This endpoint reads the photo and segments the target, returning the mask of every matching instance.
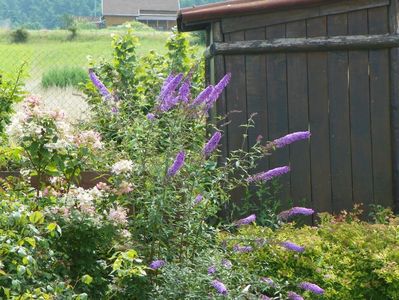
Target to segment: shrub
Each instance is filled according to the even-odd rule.
[[[155,105],[162,83],[172,71],[176,74],[180,72],[185,73],[190,72],[190,76],[193,92],[197,93],[202,89],[204,81],[203,74],[203,61],[196,57],[197,50],[189,45],[187,35],[175,32],[171,36],[167,43],[168,52],[167,56],[151,51],[140,59],[135,52],[139,40],[133,35],[131,27],[126,34],[114,36],[112,44],[113,52],[113,58],[111,62],[104,61],[97,63],[93,61],[91,65],[93,71],[107,87],[117,101],[108,101],[105,107],[103,99],[92,83],[88,83],[84,91],[87,96],[87,101],[93,113],[92,120],[92,126],[102,134],[104,141],[123,145],[122,137],[127,141],[133,139],[127,135],[138,124],[133,124],[132,120],[138,120],[137,118],[148,113]],[[196,127],[197,134],[203,136],[203,127]],[[117,110],[118,114],[111,113]]]
[[[22,28],[20,28],[11,32],[11,42],[14,43],[26,43],[28,40],[29,36],[29,32],[26,30]]]
[[[87,80],[87,74],[82,68],[78,67],[55,67],[45,72],[42,76],[42,80],[41,84],[44,88],[57,87],[61,88],[72,87],[78,88],[81,83],[84,84]]]
[[[220,241],[227,241],[227,248],[231,249],[238,241],[252,241],[253,245],[258,241],[264,241],[263,245],[254,246],[255,250],[248,254],[233,254],[229,258],[238,268],[237,272],[248,272],[257,278],[270,277],[276,284],[277,289],[282,288],[286,292],[291,290],[304,294],[306,299],[319,299],[317,295],[301,290],[297,285],[302,282],[311,282],[317,284],[325,290],[323,299],[397,299],[399,295],[399,258],[398,251],[399,243],[397,239],[399,218],[391,216],[389,224],[372,224],[361,221],[352,215],[343,215],[335,217],[322,213],[320,226],[314,227],[305,226],[298,229],[294,223],[288,224],[274,231],[266,228],[249,226],[241,229],[237,234],[221,234]],[[287,240],[305,247],[305,252],[298,253],[284,249],[280,243]],[[276,289],[269,289],[265,292],[271,297],[275,295]]]

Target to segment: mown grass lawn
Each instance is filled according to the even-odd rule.
[[[101,57],[108,58],[111,56],[111,43],[112,39],[111,35],[117,33],[121,33],[126,29],[105,29],[103,30],[79,30],[77,38],[72,41],[68,40],[70,33],[65,30],[39,30],[29,31],[29,38],[27,43],[21,44],[12,44],[9,37],[10,31],[0,31],[0,71],[11,73],[18,69],[24,61],[28,64],[28,72],[31,77],[40,76],[50,68],[66,66],[78,66],[83,68],[87,68],[88,56],[98,59]],[[140,40],[140,45],[137,50],[138,55],[144,54],[153,49],[160,53],[166,52],[164,45],[170,33],[165,32],[150,31],[137,31],[136,34]]]

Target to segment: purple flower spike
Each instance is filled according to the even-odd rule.
[[[107,88],[101,81],[97,76],[92,69],[89,69],[89,77],[92,82],[96,87],[102,96],[106,98],[107,99],[111,98],[112,96],[108,89]]]
[[[194,100],[191,105],[192,106],[197,106],[207,101],[214,88],[213,86],[209,86],[203,90]]]
[[[226,259],[223,259],[221,263],[223,267],[227,269],[231,269],[232,268],[232,264],[230,260]]]
[[[163,260],[156,260],[152,262],[151,263],[149,266],[151,269],[156,270],[164,266],[166,262]]]
[[[179,94],[178,92],[180,98],[183,102],[188,103],[189,101],[190,89],[190,85],[191,85],[189,80],[188,79],[184,81],[179,90]]]
[[[148,113],[146,117],[147,117],[147,119],[151,121],[155,120],[156,117],[155,114],[151,113]]]
[[[290,171],[290,167],[288,166],[282,166],[284,167],[279,167],[268,171],[259,173],[252,176],[247,179],[247,181],[248,183],[260,181],[264,181],[265,182],[270,180],[274,178],[285,174],[289,172]]]
[[[311,134],[309,131],[305,131],[301,132],[298,132],[292,133],[280,138],[273,141],[273,143],[276,147],[277,148],[281,148],[298,141],[308,139],[310,138]]]
[[[209,267],[208,270],[208,275],[210,275],[216,273],[216,267],[213,265]]]
[[[178,97],[180,96],[174,97],[173,94],[170,94],[165,97],[160,106],[160,110],[164,112],[166,112],[170,110],[171,108],[177,104],[180,98]]]
[[[282,241],[281,246],[287,249],[288,250],[289,250],[301,253],[302,252],[304,252],[305,248],[303,247],[288,241],[284,242],[283,243]]]
[[[185,157],[185,153],[184,151],[180,151],[177,155],[174,162],[172,166],[168,169],[167,174],[169,177],[173,177],[182,167],[184,163]]]
[[[203,150],[204,155],[207,157],[217,148],[222,137],[222,134],[219,132],[215,132],[208,142],[205,146]]]
[[[203,199],[203,196],[199,194],[200,195],[197,195],[194,201],[195,206],[196,205],[200,203]]]
[[[313,209],[301,207],[294,207],[290,209],[282,212],[278,215],[279,218],[283,220],[286,220],[294,216],[301,215],[308,216],[313,215],[315,211]]]
[[[174,92],[179,84],[183,78],[183,73],[182,75],[181,73],[176,76],[172,78],[168,77],[168,78],[165,83],[161,90],[161,92],[159,97],[162,101],[163,100],[169,95]]]
[[[247,225],[252,223],[256,221],[256,215],[254,214],[251,215],[245,218],[239,220],[234,223],[238,226]]]
[[[246,253],[254,251],[252,250],[254,249],[250,246],[244,246],[236,245],[233,247],[233,251],[235,252],[242,253]]]
[[[299,287],[305,290],[307,290],[315,294],[319,294],[320,295],[324,294],[324,289],[323,289],[317,285],[312,283],[307,282],[304,282],[300,283]]]
[[[228,291],[226,287],[223,283],[218,280],[213,280],[211,284],[212,284],[212,285],[216,290],[219,294],[223,295],[227,295],[228,293]]]
[[[271,278],[266,277],[262,277],[264,278],[261,278],[261,281],[265,283],[271,287],[275,287],[275,283],[274,282]]]
[[[163,83],[161,90],[161,95],[165,90],[167,86],[168,86],[172,79],[173,80],[175,77],[172,73],[168,75],[168,76]]]
[[[210,109],[220,96],[221,95],[223,91],[229,83],[231,79],[231,73],[228,73],[223,77],[215,87],[210,95],[208,100],[206,101],[207,109]]]
[[[287,294],[289,300],[304,300],[304,298],[296,293],[291,291]]]

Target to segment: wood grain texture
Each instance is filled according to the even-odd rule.
[[[304,131],[309,129],[308,83],[307,60],[307,53],[289,53],[287,56],[287,78],[288,102],[289,132]],[[290,146],[290,161],[291,169],[290,176],[291,196],[296,206],[305,205],[311,205],[311,193],[310,150],[308,141],[301,141]],[[286,34],[287,38],[292,38],[306,36],[307,29],[305,20],[286,24]]]
[[[374,203],[373,188],[373,182],[371,132],[369,82],[369,53],[366,49],[365,51],[349,51],[349,84],[351,135],[352,167],[353,203],[363,203],[367,213],[370,209],[370,205]],[[348,13],[348,26],[349,34],[368,34],[368,15],[366,10]]]
[[[277,54],[269,54],[267,57],[267,90],[268,112],[268,121],[269,139],[273,140],[287,134],[289,129],[288,118],[287,76],[287,63],[286,54],[282,53]],[[269,160],[270,164],[270,168],[280,167],[289,164],[289,148],[283,148],[273,153]],[[290,199],[290,179],[289,175],[284,175],[279,181],[282,185],[282,190],[279,196],[282,202],[283,207],[288,205],[288,199]],[[266,28],[266,38],[269,39],[280,38],[285,37],[286,31],[285,23],[282,25],[271,26]]]
[[[330,156],[329,102],[328,87],[328,52],[315,52],[308,54],[308,82],[309,104],[309,124],[312,135],[311,140],[311,167],[312,189],[312,199],[313,205],[316,211],[321,212],[332,212],[332,202]],[[307,21],[307,33],[308,37],[323,36],[327,35],[327,17],[321,17],[312,19]]]
[[[348,76],[348,51],[335,51],[328,53],[329,101],[330,99],[330,134],[331,174],[332,186],[333,208],[334,212],[339,212],[344,209],[351,209],[353,205],[352,189],[351,148],[350,115],[350,107],[348,91],[349,87]],[[328,36],[334,36],[343,35],[347,34],[347,14],[328,16]]]

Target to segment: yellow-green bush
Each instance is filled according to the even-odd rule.
[[[274,231],[268,228],[251,226],[242,228],[235,236],[222,234],[220,239],[228,241],[227,247],[231,247],[240,240],[264,241],[264,245],[256,247],[252,253],[242,254],[238,253],[233,255],[232,259],[235,264],[255,275],[269,277],[278,282],[289,282],[287,288],[299,292],[297,285],[301,282],[312,282],[325,289],[324,299],[399,299],[399,218],[392,216],[386,224],[372,224],[353,219],[344,218],[340,220],[324,214],[322,223],[316,227],[305,226],[297,229],[294,224],[287,224]],[[279,243],[288,240],[306,248],[302,253],[291,252],[281,247]],[[319,299],[320,296],[311,295],[307,292],[302,294],[307,299]]]

